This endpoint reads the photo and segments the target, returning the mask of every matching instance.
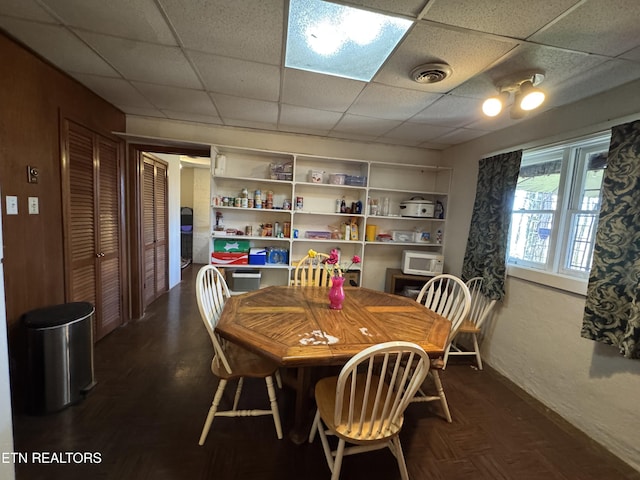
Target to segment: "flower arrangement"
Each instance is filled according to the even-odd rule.
[[[354,255],[351,259],[351,263],[345,268],[339,265],[339,261],[340,257],[337,249],[332,249],[330,252],[329,257],[322,260],[326,270],[334,276],[342,276],[341,271],[346,271],[350,269],[353,265],[361,262],[360,256]],[[307,252],[310,258],[314,258],[317,256],[317,252],[311,249]]]

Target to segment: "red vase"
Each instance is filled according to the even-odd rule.
[[[332,283],[329,294],[330,306],[331,309],[340,310],[342,309],[344,298],[345,300],[345,295],[343,287],[344,277],[332,277]]]

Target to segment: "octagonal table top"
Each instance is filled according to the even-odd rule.
[[[354,355],[370,345],[395,340],[410,341],[419,344],[433,359],[443,354],[450,329],[450,322],[412,299],[366,288],[345,287],[345,299],[342,310],[330,310],[327,287],[273,286],[229,298],[216,329],[222,337],[274,360],[283,366],[297,366],[342,365]]]

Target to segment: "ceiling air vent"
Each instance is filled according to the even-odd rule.
[[[439,82],[450,76],[452,74],[452,70],[450,66],[444,63],[427,63],[429,64],[424,64],[417,67],[411,72],[411,77],[415,82],[423,84],[430,84]]]

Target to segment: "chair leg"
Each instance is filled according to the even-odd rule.
[[[434,380],[437,390],[438,395],[440,398],[441,404],[445,414],[447,420],[450,424],[452,422],[452,418],[449,409],[446,398],[440,378],[437,369],[431,369],[430,372],[433,376]]]
[[[238,381],[238,382],[234,398],[233,406],[232,410],[234,411],[238,409],[237,408],[243,387],[244,379],[243,377],[240,377]]]
[[[309,435],[309,443],[313,443],[315,436],[316,433],[319,427],[320,418],[320,414],[319,410],[316,410],[316,412],[311,428]]]
[[[397,460],[402,480],[409,480],[408,472],[401,445],[400,440],[398,436],[395,436],[391,441],[393,448],[393,453]]]
[[[318,417],[319,420],[317,426],[317,430],[321,440],[321,442],[327,463],[330,470],[332,473],[334,470],[334,461],[331,448],[329,444],[322,420]]]
[[[204,425],[199,441],[200,446],[204,445],[207,436],[214,418],[227,383],[227,380],[223,379],[220,379],[218,385],[215,395]]]
[[[450,350],[452,347],[452,343],[451,341],[447,347],[446,347],[443,358],[443,363],[442,370],[444,370],[446,368],[449,356]]]
[[[283,438],[281,423],[275,391],[272,378],[273,377],[269,376],[265,378],[266,385],[271,406],[271,410],[277,434],[278,440]]]
[[[282,389],[282,379],[281,374],[279,369],[277,369],[275,373],[276,383],[279,389]]]
[[[483,370],[483,367],[480,352],[478,343],[477,338],[477,336],[474,332],[472,335],[474,347],[474,351],[476,352],[476,356],[478,367],[479,370]]]
[[[338,480],[340,475],[341,466],[343,458],[346,440],[340,439],[336,451],[335,460],[333,465],[333,469],[332,473],[331,480]]]

